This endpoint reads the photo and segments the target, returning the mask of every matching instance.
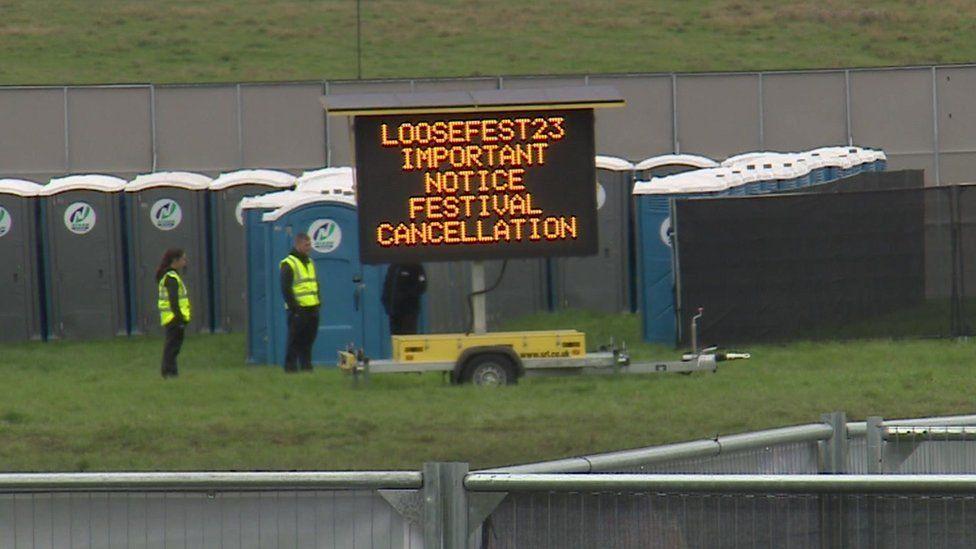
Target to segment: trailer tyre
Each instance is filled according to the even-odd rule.
[[[466,362],[461,379],[463,383],[469,382],[481,386],[492,386],[511,385],[517,383],[517,373],[515,364],[509,357],[499,353],[478,354]]]

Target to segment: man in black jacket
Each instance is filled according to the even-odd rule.
[[[425,293],[427,283],[426,276],[423,266],[419,264],[393,264],[388,268],[383,287],[382,302],[389,317],[391,334],[416,334],[418,330],[418,321],[421,297]]]
[[[314,261],[308,255],[311,250],[311,239],[307,234],[301,233],[294,238],[294,247],[286,258],[280,262],[280,283],[288,314],[288,337],[284,368],[287,373],[296,372],[299,366],[303,371],[312,371],[311,351],[318,331],[320,300],[319,290]]]

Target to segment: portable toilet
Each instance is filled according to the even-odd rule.
[[[800,155],[787,155],[772,163],[770,175],[776,183],[777,190],[785,190],[808,187],[811,183],[810,174],[811,176],[810,168],[801,159]]]
[[[596,173],[595,191],[597,200],[598,254],[587,257],[566,257],[552,258],[551,263],[553,300],[557,307],[616,313],[634,310],[637,304],[633,298],[636,282],[632,268],[633,246],[630,190],[633,184],[634,165],[627,160],[615,157],[598,155],[595,159]]]
[[[638,255],[640,292],[644,339],[651,342],[676,344],[678,336],[672,231],[671,218],[674,199],[701,196],[715,196],[729,193],[728,182],[716,175],[720,170],[701,170],[636,182],[633,191],[637,203]]]
[[[268,288],[270,284],[269,278],[277,275],[278,270],[277,263],[269,264],[274,259],[269,257],[270,226],[262,222],[262,215],[311,194],[295,191],[279,191],[242,199],[241,206],[244,223],[244,243],[246,304],[246,342],[248,362],[261,364],[273,362],[273,357],[268,354],[270,337],[267,312],[270,308]]]
[[[656,177],[662,177],[694,170],[718,167],[718,163],[711,159],[700,155],[684,154],[667,154],[650,157],[639,162],[634,167],[636,181],[649,181]]]
[[[38,202],[37,198],[41,185],[33,182],[15,179],[0,179],[0,259],[0,280],[7,281],[0,286],[0,336],[0,342],[39,340],[43,335],[42,314],[42,290],[39,265]]]
[[[731,156],[722,161],[720,165],[726,167],[730,167],[739,165],[752,164],[756,163],[758,160],[781,154],[783,153],[764,151],[752,151]]]
[[[825,183],[829,181],[832,175],[826,159],[821,153],[814,151],[807,151],[799,154],[797,162],[805,165],[810,170],[807,180],[809,185],[817,185]]]
[[[294,235],[306,232],[312,239],[311,259],[315,262],[322,303],[320,311],[318,333],[312,353],[313,363],[320,365],[336,365],[337,352],[351,346],[364,349],[367,355],[374,358],[388,357],[390,353],[389,322],[380,300],[386,265],[364,265],[360,263],[356,204],[354,194],[306,194],[302,197],[262,216],[262,222],[268,226],[269,237],[265,263],[277,274],[280,262],[292,248]],[[268,306],[264,312],[269,327],[268,354],[276,364],[283,362],[286,349],[287,330],[284,302],[278,276],[269,276],[265,288]]]
[[[181,248],[187,256],[189,262],[182,275],[188,290],[192,308],[191,328],[198,332],[211,332],[212,318],[209,241],[209,223],[207,213],[207,190],[212,180],[204,175],[187,172],[157,172],[136,177],[125,188],[126,219],[128,230],[128,253],[130,312],[130,334],[162,334],[157,306],[159,291],[155,274],[162,256],[168,248]]]
[[[355,187],[354,170],[350,167],[332,167],[303,172],[295,181],[295,187],[297,191],[312,192],[323,194],[344,194],[348,191],[355,193]]]
[[[877,149],[867,149],[867,151],[871,153],[872,157],[872,170],[879,172],[885,171],[887,166],[886,161],[887,160],[886,155],[883,150]]]
[[[296,177],[287,173],[273,170],[251,169],[222,174],[209,184],[211,243],[211,273],[213,280],[214,330],[219,332],[242,331],[246,324],[246,269],[242,201],[246,198],[293,187]]]
[[[39,191],[43,229],[44,269],[47,302],[46,323],[48,339],[90,339],[126,335],[128,331],[122,191],[126,185],[125,179],[104,175],[75,175],[52,180]]]
[[[858,172],[858,159],[850,154],[847,147],[824,147],[812,150],[810,153],[821,157],[827,170],[827,181],[832,181],[853,175]]]

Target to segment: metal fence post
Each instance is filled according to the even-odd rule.
[[[833,433],[829,439],[824,441],[822,453],[821,473],[841,473],[845,472],[848,453],[848,444],[845,412],[834,412],[827,414],[822,414],[821,419],[832,427]]]
[[[821,444],[821,473],[836,474],[845,472],[848,450],[846,412],[833,412],[821,416],[822,421],[830,425],[833,431],[832,436]],[[840,496],[836,494],[822,494],[820,498],[820,519],[821,545],[825,548],[839,548],[844,547],[844,531],[843,516],[840,510]]]
[[[876,416],[867,417],[866,444],[866,472],[870,474],[880,474],[884,472],[883,457],[883,449],[882,428],[883,418]]]
[[[424,540],[426,549],[462,549],[466,547],[468,535],[467,518],[468,513],[467,496],[464,486],[464,479],[469,470],[469,464],[456,462],[448,463],[424,463],[423,475],[424,517]]]

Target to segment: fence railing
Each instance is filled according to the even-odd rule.
[[[0,474],[0,547],[346,547],[425,548],[502,547],[585,547],[886,546],[976,546],[976,415],[889,421],[876,417],[848,424],[843,413],[824,414],[822,422],[690,442],[470,472],[466,463],[429,463],[416,472],[259,472]]]

